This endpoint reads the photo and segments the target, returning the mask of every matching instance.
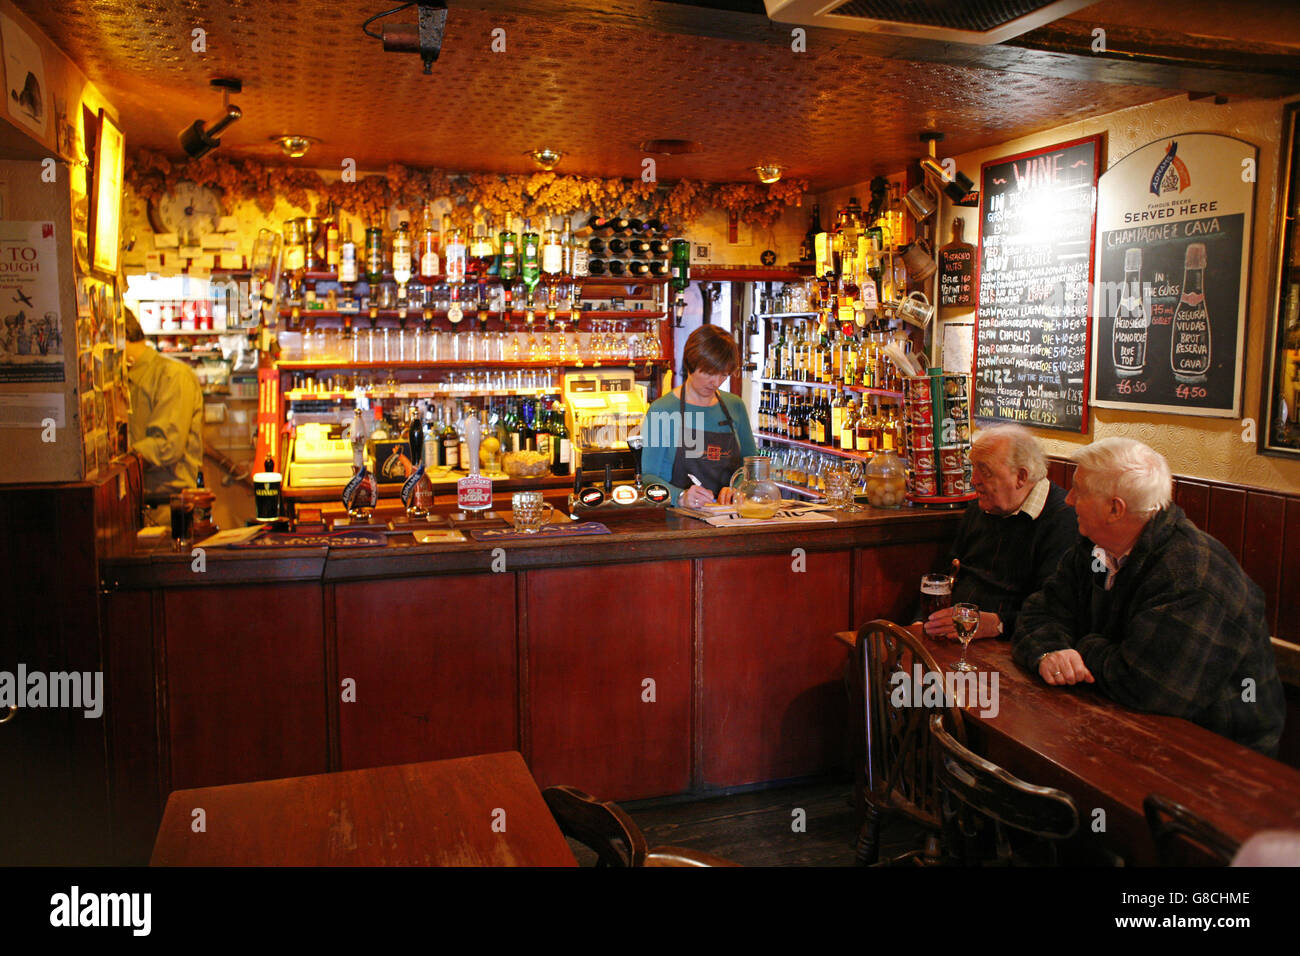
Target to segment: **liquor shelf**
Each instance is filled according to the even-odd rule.
[[[754,434],[755,438],[762,439],[849,459],[865,462],[870,461],[872,456],[843,450],[837,447],[825,446],[812,442],[788,438],[763,431],[755,430]]]
[[[639,359],[634,362],[622,361],[615,359],[587,359],[579,362],[576,357],[564,358],[557,357],[553,359],[531,360],[402,361],[318,361],[306,360],[276,361],[275,368],[284,371],[315,369],[330,370],[418,370],[491,368],[552,369],[615,367],[619,368],[668,364],[668,359]]]
[[[667,317],[667,312],[651,310],[581,310],[577,311],[556,311],[555,318],[568,324],[576,319],[602,320],[659,320]],[[315,318],[371,320],[370,310],[345,311],[282,306],[279,311],[282,318],[298,321]],[[404,317],[398,309],[376,309],[375,320],[388,319],[407,322],[424,320],[424,309],[417,307],[408,308]],[[469,330],[480,314],[487,320],[503,320],[504,312],[484,310],[481,314],[473,306],[466,305],[460,325]],[[530,327],[526,320],[527,309],[515,309],[510,312],[508,328],[518,331],[525,331]],[[533,308],[534,320],[530,328],[539,329],[545,326],[548,314],[546,308]],[[447,320],[447,310],[430,310],[430,318]],[[451,326],[454,331],[459,325],[452,322]]]
[[[207,549],[204,573],[195,573],[192,555],[163,547],[112,554],[100,563],[107,645],[120,659],[134,661],[130,680],[115,686],[111,765],[132,768],[114,806],[128,854],[146,861],[164,795],[172,790],[520,749],[541,786],[566,783],[619,800],[688,793],[702,794],[836,770],[844,757],[843,651],[829,636],[864,620],[912,614],[919,576],[942,563],[960,516],[919,510],[841,514],[835,522],[719,529],[672,512],[601,509],[594,514],[612,533],[579,537],[417,545],[410,534],[389,534],[384,548]],[[338,700],[343,679],[355,679],[360,707]],[[647,675],[655,681],[658,703],[647,708],[639,692]],[[799,573],[792,572],[791,549],[805,549]],[[773,714],[781,716],[783,733],[768,733]]]
[[[776,385],[802,387],[819,388],[832,390],[842,388],[847,391],[877,396],[903,399],[903,392],[899,391],[852,385],[839,385],[834,383],[756,378],[756,382],[761,385]]]

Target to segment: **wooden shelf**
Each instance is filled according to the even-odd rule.
[[[690,278],[695,281],[702,282],[729,281],[797,281],[811,277],[811,270],[807,273],[791,268],[731,268],[716,266],[699,265],[691,267]]]
[[[761,384],[830,389],[843,388],[848,391],[876,396],[903,398],[903,392],[891,390],[874,388],[852,385],[837,385],[832,383],[810,382],[800,381],[756,378],[755,381]]]
[[[754,434],[756,438],[776,442],[783,444],[806,449],[839,457],[867,462],[871,460],[871,456],[860,453],[845,451],[836,447],[823,446],[810,442],[791,439],[765,432],[756,430]]]
[[[670,281],[671,276],[566,276],[557,277],[556,284],[575,284],[583,286],[596,286],[663,285]],[[336,273],[330,272],[315,271],[304,273],[303,282],[322,282],[342,284]],[[413,275],[408,284],[428,285],[430,281],[436,283],[444,283],[447,275],[440,273],[433,276],[427,281],[422,277]],[[488,275],[487,284],[501,284],[500,276]],[[464,283],[467,287],[477,285],[478,277],[467,277]],[[362,275],[354,282],[348,285],[370,285]],[[385,271],[381,281],[396,281],[391,272]],[[539,287],[549,284],[544,278],[538,283]],[[643,259],[637,261],[652,261]],[[522,280],[516,279],[516,284]]]
[[[802,486],[798,486],[779,481],[773,482],[783,490],[811,498],[815,501],[824,501],[825,497],[821,494]]]
[[[648,310],[588,310],[575,312],[556,312],[556,320],[571,325],[575,319],[606,320],[659,320],[667,317],[667,312]],[[369,308],[353,312],[298,307],[297,321],[322,318],[333,319],[352,318],[370,322]],[[510,314],[511,327],[519,331],[527,331],[526,310],[513,310]],[[401,321],[398,309],[379,309],[375,320],[391,319]],[[422,307],[407,309],[406,322],[424,322]],[[534,329],[546,324],[546,309],[534,309]],[[478,322],[477,310],[466,308],[461,324]],[[502,320],[503,313],[495,311],[486,311],[482,314],[489,320]],[[280,306],[281,319],[294,319],[291,307]],[[447,310],[431,310],[432,319],[447,319]]]
[[[276,368],[285,371],[312,369],[390,369],[394,370],[413,369],[507,369],[511,368],[530,369],[562,368],[567,369],[630,368],[668,364],[668,359],[647,359],[631,363],[605,359],[599,360],[587,359],[579,363],[575,361],[560,362],[555,360],[523,361],[504,360],[500,361],[370,361],[366,362],[334,361],[286,360],[276,361]]]

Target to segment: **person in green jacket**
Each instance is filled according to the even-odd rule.
[[[683,385],[660,397],[648,408],[642,429],[644,445],[642,468],[645,481],[662,483],[670,487],[672,503],[695,508],[712,502],[731,503],[730,477],[742,466],[744,458],[758,454],[748,414],[740,397],[718,389],[740,366],[739,348],[730,335],[715,325],[704,325],[692,332],[683,349],[683,370],[686,377]]]

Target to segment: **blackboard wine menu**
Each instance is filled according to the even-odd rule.
[[[973,413],[976,417],[1072,431],[1086,430],[1090,290],[1097,175],[1101,159],[1101,135],[1097,135],[983,164],[982,169],[979,293],[976,329],[976,375]]]
[[[1097,283],[1094,296],[1095,334],[1092,363],[1092,402],[1098,406],[1219,417],[1239,416],[1250,241],[1255,194],[1256,146],[1220,134],[1186,133],[1155,141],[1128,154],[1101,176],[1098,184]]]

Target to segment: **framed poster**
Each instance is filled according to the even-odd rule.
[[[99,114],[99,121],[94,160],[94,176],[91,192],[88,230],[91,241],[91,268],[114,276],[118,270],[120,221],[124,164],[124,138],[121,131],[101,107]]]
[[[1189,133],[1163,138],[1135,150],[1111,167],[1099,181],[1097,246],[1096,331],[1092,351],[1091,399],[1097,406],[1214,417],[1239,417],[1241,408],[1242,364],[1255,188],[1256,146],[1221,134]]]
[[[24,222],[0,220],[0,321],[0,383],[19,382],[61,382],[65,381],[63,325],[60,305],[57,245],[54,222]]]
[[[1291,103],[1285,107],[1279,178],[1277,230],[1274,261],[1271,334],[1266,346],[1269,361],[1264,373],[1260,415],[1259,452],[1266,454],[1300,457],[1300,103]]]
[[[19,24],[6,15],[0,13],[0,39],[4,54],[5,96],[10,117],[31,130],[44,141],[48,125],[48,104],[50,96],[39,46]]]
[[[1085,432],[1087,424],[1087,363],[1097,178],[1101,159],[1101,134],[985,163],[982,167],[978,288],[975,339],[974,417],[1041,427]]]

